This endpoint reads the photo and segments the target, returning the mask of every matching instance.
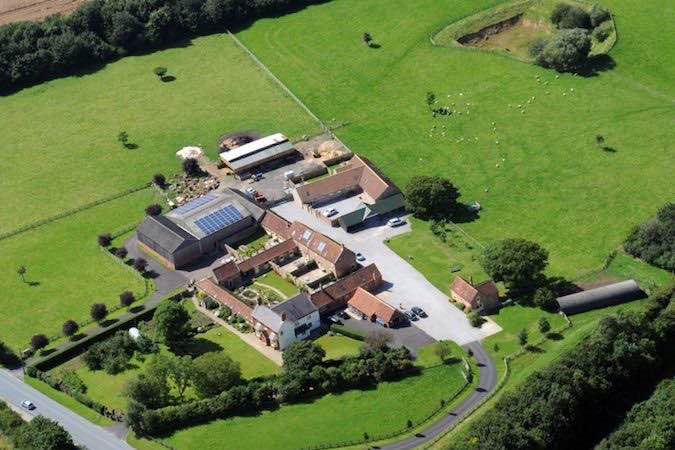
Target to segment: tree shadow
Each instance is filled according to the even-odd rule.
[[[194,358],[210,352],[222,351],[223,347],[219,344],[204,338],[195,338],[190,340],[171,344],[171,351],[178,356],[183,356],[188,355]]]
[[[159,277],[160,275],[159,273],[153,270],[148,270],[150,271],[146,271],[141,275],[145,278],[150,279],[155,279]]]
[[[604,152],[609,153],[615,153],[618,151],[614,148],[609,146],[603,146],[602,149]]]
[[[451,217],[452,221],[459,224],[466,223],[474,222],[475,220],[479,219],[480,215],[479,210],[472,209],[470,205],[462,203],[458,203],[457,209],[453,213]]]
[[[544,353],[544,350],[537,346],[531,345],[527,345],[526,347],[525,345],[525,350],[532,353]]]
[[[133,143],[126,143],[125,142],[124,147],[129,150],[134,150],[139,148],[139,146],[137,144]]]
[[[555,341],[559,341],[563,339],[564,339],[564,337],[561,333],[555,332],[551,332],[546,335],[547,339]]]
[[[88,335],[85,333],[79,333],[73,336],[72,336],[70,340],[74,342],[76,342],[86,337]]]
[[[145,309],[145,305],[143,304],[132,307],[128,311],[134,314],[138,313],[144,310]]]
[[[106,328],[118,322],[120,320],[116,318],[111,318],[113,319],[107,319],[99,323],[100,326],[104,328]]]
[[[52,349],[41,350],[40,352],[40,356],[46,356],[53,353],[58,349],[55,348],[50,348]]]
[[[382,46],[378,43],[372,42],[371,41],[368,45],[369,48],[376,49],[380,49],[381,47]]]
[[[588,59],[585,65],[576,72],[579,75],[583,77],[591,77],[598,76],[599,73],[614,69],[616,67],[616,63],[614,59],[609,55],[605,54],[601,54],[592,57]]]
[[[27,281],[26,284],[30,287],[35,287],[40,286],[41,283],[37,281]]]
[[[165,83],[169,83],[175,81],[176,79],[176,77],[171,75],[165,75],[160,78],[161,81]]]

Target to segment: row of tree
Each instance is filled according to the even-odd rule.
[[[20,416],[9,408],[4,402],[0,401],[0,435],[6,438],[13,447],[11,448],[31,450],[33,449],[48,450],[75,450],[76,448],[69,433],[65,430],[57,423],[42,416],[38,416],[29,422],[24,422]]]
[[[97,65],[130,53],[151,50],[169,45],[187,37],[239,27],[259,17],[280,13],[309,4],[312,0],[91,0],[83,4],[69,16],[51,16],[40,22],[20,22],[0,26],[0,88],[8,90],[93,68]]]
[[[127,424],[139,435],[154,435],[210,420],[277,407],[281,404],[331,392],[337,392],[352,388],[359,388],[404,376],[415,370],[411,354],[406,348],[390,349],[385,343],[378,348],[371,346],[364,347],[358,356],[346,358],[337,362],[324,363],[325,351],[318,345],[310,341],[301,341],[292,344],[283,354],[283,370],[280,374],[242,381],[239,366],[225,355],[217,353],[201,356],[193,361],[188,357],[172,357],[156,359],[150,370],[128,385],[127,392],[129,398]],[[182,402],[182,393],[191,384],[202,399]],[[171,392],[179,393],[177,399],[171,397]]]
[[[641,225],[636,227],[629,235],[624,244],[624,249],[630,254],[656,266],[672,272],[675,271],[675,203],[669,202],[658,211],[656,217]]]
[[[457,446],[493,450],[589,448],[616,425],[619,413],[627,410],[643,392],[645,388],[658,380],[675,344],[675,285],[656,294],[651,298],[644,313],[620,314],[603,319],[594,333],[543,371],[534,373],[517,389],[503,396],[495,406],[474,422],[469,432],[469,441],[452,444]]]

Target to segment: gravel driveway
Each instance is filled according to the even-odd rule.
[[[472,327],[464,313],[452,305],[446,295],[434,286],[419,272],[385,245],[384,240],[393,236],[409,232],[411,227],[407,224],[396,228],[391,228],[385,225],[374,226],[354,233],[348,233],[339,228],[334,228],[318,219],[292,202],[287,202],[272,209],[287,220],[298,220],[340,242],[355,252],[361,252],[367,259],[361,264],[376,263],[383,276],[385,283],[379,297],[393,306],[403,310],[416,306],[423,308],[429,314],[428,318],[417,320],[414,324],[435,340],[449,339],[461,345],[480,340],[501,330],[494,322],[488,321],[479,329]]]

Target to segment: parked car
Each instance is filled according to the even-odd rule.
[[[21,407],[28,410],[34,410],[36,407],[32,402],[28,400],[24,400],[21,404]]]
[[[364,255],[360,253],[356,253],[356,260],[360,262],[365,261],[365,259],[366,259]]]
[[[257,173],[256,173],[251,177],[253,178],[257,181],[261,180],[263,177],[263,173],[261,172]]]
[[[350,317],[345,311],[341,311],[337,313],[338,316],[343,319],[349,319]]]
[[[323,211],[322,214],[325,217],[330,217],[337,214],[339,212],[334,208],[328,208]]]
[[[424,310],[419,307],[416,306],[411,308],[412,312],[418,316],[422,318],[424,318],[428,317],[428,316]]]
[[[410,321],[414,321],[418,320],[418,319],[417,315],[413,312],[409,310],[408,311],[404,311],[404,313],[406,316]]]
[[[388,221],[387,224],[390,227],[396,227],[405,224],[405,220],[404,220],[400,218],[396,217],[397,218],[393,218]]]
[[[257,193],[256,189],[249,187],[250,188],[246,188],[246,192],[251,196],[255,196]]]
[[[342,324],[342,322],[337,314],[336,314],[328,317],[328,320],[333,323],[340,325]]]
[[[261,193],[260,192],[256,192],[254,196],[255,201],[262,203],[267,201],[266,197]]]

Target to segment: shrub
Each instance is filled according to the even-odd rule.
[[[528,52],[531,57],[535,58],[541,54],[547,43],[547,39],[541,37],[533,40],[528,46]]]
[[[580,69],[586,64],[591,47],[591,41],[587,30],[578,29],[561,30],[550,39],[536,58],[536,63],[546,68],[552,68],[561,72],[571,72]]]
[[[85,394],[87,390],[87,386],[75,371],[70,369],[63,369],[59,375],[62,390],[70,394],[74,393],[78,393]]]
[[[79,329],[79,326],[77,322],[73,320],[68,320],[63,324],[62,329],[63,335],[67,337],[71,337],[77,333]]]
[[[188,158],[182,161],[182,167],[186,175],[190,177],[194,177],[201,176],[203,172],[202,171],[196,158]]]
[[[556,296],[552,290],[546,287],[543,287],[536,290],[533,297],[533,301],[536,306],[544,310],[552,312],[557,310],[559,306],[557,302]]]
[[[107,317],[108,313],[107,306],[101,303],[96,303],[91,305],[90,310],[90,315],[93,320],[99,322],[103,320]]]
[[[477,311],[472,311],[468,316],[469,321],[472,327],[479,327],[482,325],[483,321],[482,317],[480,315]]]
[[[120,301],[120,305],[124,307],[129,307],[136,300],[134,294],[130,291],[125,291],[121,293],[119,297]]]
[[[146,215],[153,216],[157,216],[161,214],[162,210],[162,209],[161,205],[157,204],[151,204],[145,208],[145,211]]]
[[[576,28],[591,29],[591,19],[588,13],[580,7],[564,3],[560,3],[555,6],[550,18],[552,23],[556,25],[560,29],[572,29]]]
[[[114,374],[124,371],[136,348],[136,344],[126,331],[118,331],[114,336],[104,341],[94,344],[83,356],[83,360],[90,370],[98,370],[103,369],[110,374]]]
[[[107,247],[111,245],[112,239],[113,239],[111,234],[109,233],[105,233],[100,235],[97,237],[98,244],[103,247]]]
[[[153,183],[158,187],[163,190],[165,190],[167,186],[166,181],[166,179],[164,175],[160,173],[153,175]]]
[[[603,42],[609,37],[610,33],[610,32],[607,27],[602,26],[598,26],[593,30],[592,35],[598,42]]]
[[[38,350],[43,348],[47,346],[49,344],[49,340],[47,336],[43,334],[38,334],[31,337],[31,346],[34,350]]]
[[[134,259],[134,261],[133,265],[136,270],[141,273],[144,273],[147,268],[148,264],[147,260],[141,257]]]
[[[119,258],[122,259],[126,258],[126,257],[128,254],[128,252],[126,248],[124,247],[120,247],[115,250],[114,255]]]
[[[589,14],[592,27],[597,27],[604,22],[610,19],[610,13],[607,9],[596,3],[593,5]]]
[[[155,67],[153,70],[153,72],[157,77],[162,78],[167,72],[167,68],[165,67],[160,67]]]

